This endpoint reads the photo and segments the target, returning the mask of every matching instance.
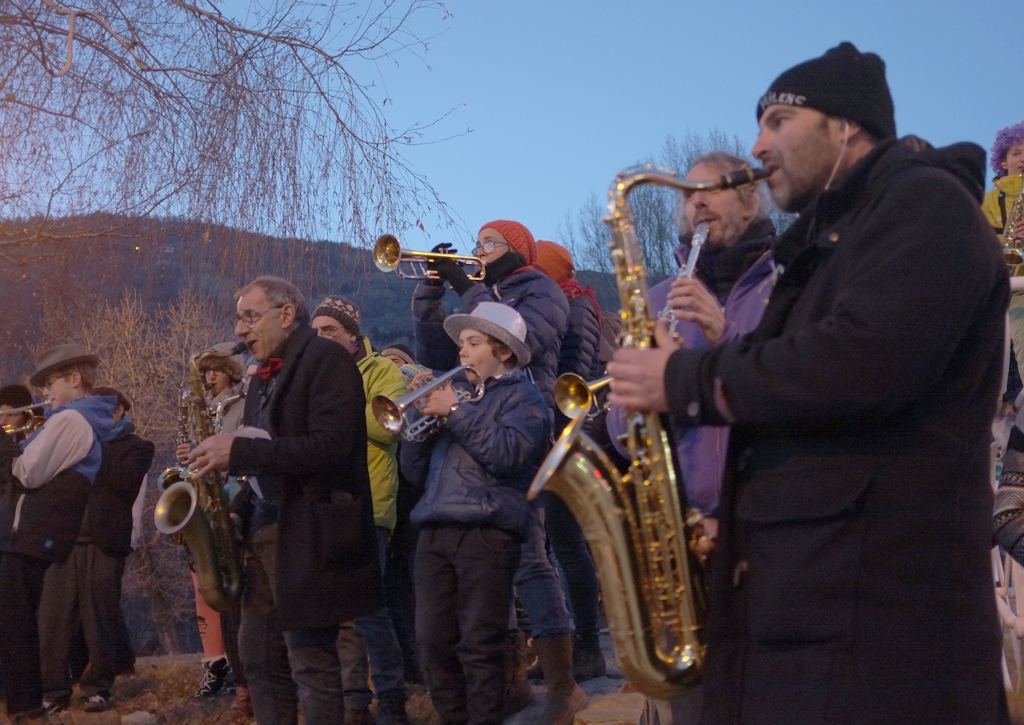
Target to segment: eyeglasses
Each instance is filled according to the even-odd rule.
[[[339,327],[328,324],[318,327],[317,331],[320,336],[334,339],[339,333],[341,328]]]
[[[250,329],[251,329],[268,313],[273,310],[282,308],[285,305],[277,305],[261,311],[256,311],[248,310],[234,316],[237,325],[239,323]]]
[[[510,244],[507,242],[495,240],[489,240],[479,245],[472,250],[472,255],[478,257],[485,254],[489,254],[495,250],[498,245],[504,245],[507,247],[511,248]]]
[[[51,388],[56,381],[61,379],[65,379],[73,373],[56,373],[47,377],[41,387],[43,389],[47,389]]]

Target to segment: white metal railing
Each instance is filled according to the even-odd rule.
[[[1024,648],[1021,643],[1024,639],[1024,568],[1007,553],[1000,554],[999,547],[994,547],[991,552],[997,609],[1005,632],[1010,632],[1011,648],[1015,662],[1016,681],[1011,682],[1006,655],[1006,646],[1002,646],[1002,670],[1005,689],[1018,690],[1024,683]],[[1010,429],[1015,420],[1015,414],[997,416],[993,424],[991,480],[994,491],[998,486],[1000,460],[1004,452]],[[1004,360],[1001,392],[1005,392],[1010,362],[1010,339],[1009,320],[1007,316],[1004,350]],[[1024,277],[1010,277],[1010,287],[1013,292],[1024,292]]]

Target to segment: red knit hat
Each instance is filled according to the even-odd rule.
[[[499,232],[526,261],[528,265],[533,265],[537,258],[537,250],[535,241],[533,236],[525,226],[518,222],[506,220],[497,220],[482,225],[480,231],[486,228],[492,228]]]
[[[536,243],[537,255],[536,266],[558,284],[570,281],[575,273],[575,268],[571,254],[565,247],[553,242],[539,239]]]

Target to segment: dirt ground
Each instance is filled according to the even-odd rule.
[[[119,717],[135,714],[136,722],[147,722],[159,725],[253,725],[256,721],[230,712],[233,696],[229,695],[199,700],[191,698],[202,677],[201,654],[137,658],[134,675],[118,677],[112,690],[112,711],[98,714],[84,712],[84,701],[77,690],[70,709],[50,718],[51,725],[118,725]],[[589,680],[581,685],[592,704],[601,700],[602,696],[621,691],[625,681],[614,657],[608,632],[604,630],[600,636],[608,670],[607,676]],[[424,686],[409,686],[407,709],[413,725],[438,725],[439,721]],[[506,719],[504,725],[534,725],[544,705],[545,691],[542,685],[534,684],[534,704]],[[0,725],[10,725],[3,708],[0,704]]]
[[[135,676],[119,677],[112,691],[112,705],[120,715],[143,711],[152,713],[158,725],[248,725],[256,723],[254,719],[238,716],[229,711],[234,697],[228,695],[203,699],[191,698],[202,676],[202,667],[199,654],[165,657],[144,657],[137,659]],[[416,688],[411,695],[407,709],[415,725],[434,725],[437,721],[429,697],[423,688]],[[72,704],[71,712],[76,722],[87,722],[78,713],[84,714],[82,699],[76,697]],[[55,725],[58,721],[52,718]]]
[[[229,712],[233,698],[229,695],[200,700],[191,698],[203,674],[199,654],[161,657],[139,657],[133,676],[119,677],[112,691],[112,705],[121,716],[144,711],[153,715],[157,725],[248,725],[256,723],[254,719],[239,716]],[[612,654],[609,638],[605,632],[602,636],[602,648],[605,652],[609,671],[607,676],[588,681],[582,685],[592,703],[605,694],[618,692],[625,682]],[[439,721],[432,707],[429,694],[423,686],[411,686],[407,709],[413,725],[438,725]],[[76,696],[64,718],[51,717],[51,725],[108,725],[110,713],[103,718],[83,712],[83,699]],[[534,704],[506,721],[504,725],[528,725],[535,722],[544,704],[544,687],[534,686]],[[7,720],[0,714],[0,725],[7,725]]]
[[[141,712],[153,714],[156,725],[253,725],[256,720],[235,715],[230,712],[232,696],[228,695],[198,701],[191,697],[203,675],[199,654],[166,657],[142,657],[137,661],[135,676],[119,677],[112,691],[114,708],[121,716]],[[604,695],[621,691],[625,682],[611,654],[610,642],[604,634],[602,643],[609,669],[609,675],[582,684],[592,704]],[[413,725],[438,725],[439,721],[431,705],[429,695],[422,686],[411,687],[407,709]],[[75,698],[70,712],[65,713],[63,718],[51,717],[51,725],[105,725],[113,722],[110,712],[102,718],[84,712],[82,698]],[[505,720],[505,725],[527,725],[535,721],[543,705],[544,691],[542,687],[534,686],[535,702],[530,708]],[[1024,725],[1024,678],[1021,678],[1020,687],[1007,693],[1012,724]],[[1010,641],[1006,640],[1011,682],[1017,681]],[[0,713],[0,725],[7,725],[9,721]]]

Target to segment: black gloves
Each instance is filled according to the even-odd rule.
[[[461,295],[472,286],[472,282],[457,261],[450,259],[444,258],[428,262],[428,269],[436,271],[442,281],[447,281],[456,292]],[[450,243],[443,243],[436,246],[430,251],[441,254],[456,254]]]

